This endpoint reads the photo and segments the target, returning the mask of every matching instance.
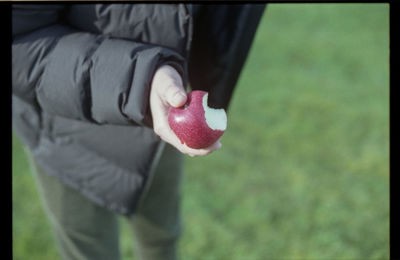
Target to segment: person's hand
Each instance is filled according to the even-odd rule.
[[[170,107],[181,107],[187,102],[187,96],[185,92],[180,74],[172,67],[168,65],[160,67],[156,72],[152,80],[150,96],[150,105],[153,122],[154,132],[163,140],[176,148],[183,153],[192,156],[199,156],[206,155],[218,149],[222,146],[219,140],[209,147],[204,149],[193,149],[182,143],[171,129],[168,122],[168,112]]]

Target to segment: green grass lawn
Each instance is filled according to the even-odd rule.
[[[183,210],[185,227],[181,245],[182,260],[218,260],[311,259],[320,260],[343,259],[389,259],[389,4],[271,4],[266,9],[245,67],[242,73],[229,110],[227,131],[222,139],[223,148],[209,156],[200,158],[187,158],[185,165]],[[56,249],[20,142],[13,136],[13,241],[14,259],[29,260],[57,260]],[[121,218],[122,225],[121,246],[125,259],[133,259],[131,246],[132,238],[125,222]]]

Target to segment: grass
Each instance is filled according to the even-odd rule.
[[[389,259],[389,4],[270,4],[266,9],[245,67],[242,73],[229,110],[228,129],[223,138],[223,148],[209,156],[201,158],[186,158],[185,165],[183,209],[185,228],[181,244],[182,260],[214,260],[313,259],[317,260],[346,259]],[[19,141],[13,136],[13,243],[14,259],[57,259],[54,242],[40,204],[40,200]],[[125,259],[132,259],[131,238],[126,224],[122,221],[122,251]]]

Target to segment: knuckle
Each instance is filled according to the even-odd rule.
[[[164,99],[168,99],[171,95],[172,97],[172,93],[174,90],[175,86],[170,82],[168,83],[163,87],[161,91],[161,95]]]
[[[179,92],[179,88],[177,86],[174,82],[170,82],[166,87],[166,94],[170,96],[172,96]]]

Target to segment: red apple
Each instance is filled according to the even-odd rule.
[[[188,93],[186,105],[178,108],[171,107],[168,116],[169,125],[181,142],[186,144],[187,146],[195,149],[199,149],[208,147],[215,143],[223,134],[227,126],[227,116],[224,109],[214,109],[207,106],[208,93],[204,91],[195,90],[189,93]]]

